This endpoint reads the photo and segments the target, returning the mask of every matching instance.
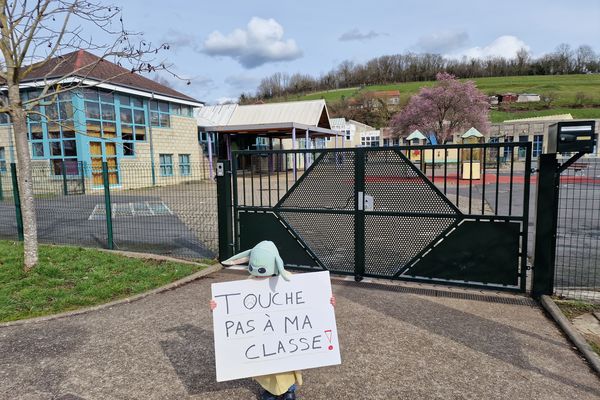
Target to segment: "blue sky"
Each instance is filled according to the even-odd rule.
[[[190,86],[173,80],[174,87],[200,100],[214,103],[222,99],[237,97],[243,91],[253,91],[261,78],[276,72],[320,74],[328,71],[344,60],[362,62],[374,57],[387,54],[430,51],[453,56],[510,55],[524,45],[535,57],[550,52],[560,43],[567,43],[574,47],[586,43],[600,53],[600,0],[452,0],[385,0],[355,1],[225,0],[212,1],[170,0],[128,0],[122,3],[124,21],[128,29],[144,32],[146,39],[155,42],[168,41],[172,48],[163,54],[178,73],[193,80]]]

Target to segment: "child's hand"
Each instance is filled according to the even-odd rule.
[[[211,311],[215,311],[214,310],[217,306],[217,304],[215,300],[213,299],[211,299],[209,303],[209,304]]]
[[[332,296],[330,299],[330,304],[335,307],[336,305],[336,300],[335,296]]]

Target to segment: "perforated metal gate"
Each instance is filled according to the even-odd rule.
[[[524,290],[527,264],[527,225],[529,204],[530,143],[495,144],[343,149],[252,152],[234,151],[233,184],[234,233],[236,250],[249,248],[262,240],[272,240],[277,244],[287,266],[307,269],[327,269],[338,273],[355,275],[358,280],[365,276],[492,287],[510,290]],[[243,157],[255,160],[240,170],[238,160]],[[527,154],[524,161],[518,161],[519,147],[524,147]],[[499,159],[506,151],[509,155],[509,161]]]

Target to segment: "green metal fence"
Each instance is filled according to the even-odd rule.
[[[554,280],[554,289],[556,294],[568,298],[600,302],[600,160],[591,158],[582,159],[562,173],[560,177],[560,185],[557,221],[556,262]]]
[[[218,251],[217,226],[216,182],[210,178],[205,163],[187,163],[183,165],[172,165],[167,168],[145,163],[123,161],[118,166],[102,163],[92,165],[81,163],[51,165],[43,163],[33,165],[32,177],[38,228],[38,238],[41,243],[65,244],[161,254],[190,259],[213,258]],[[0,200],[0,239],[18,239],[18,211],[12,191],[11,173],[1,175],[4,200]]]

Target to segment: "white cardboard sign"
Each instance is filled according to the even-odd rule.
[[[289,282],[278,276],[265,279],[251,279],[211,284],[212,296],[217,305],[213,313],[217,382],[242,378],[340,364],[341,362],[334,309],[330,302],[332,294],[329,271],[292,275]]]

